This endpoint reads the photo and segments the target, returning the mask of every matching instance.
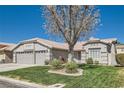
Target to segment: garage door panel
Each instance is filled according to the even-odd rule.
[[[44,64],[46,57],[45,53],[43,53],[39,52],[41,53],[36,53],[36,64],[39,64],[44,65]]]
[[[17,63],[20,64],[34,64],[33,53],[31,52],[19,52],[21,53],[17,53]]]

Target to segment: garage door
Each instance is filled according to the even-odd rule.
[[[28,51],[24,52],[17,52],[16,55],[16,60],[18,64],[34,64],[34,60],[33,51]]]
[[[40,50],[42,51],[38,51],[34,52],[36,53],[36,64],[39,64],[44,65],[45,63],[47,50]]]
[[[41,50],[39,51],[35,51],[35,62],[34,61],[34,56],[33,51],[17,52],[16,53],[16,62],[19,64],[35,64],[36,61],[36,64],[39,64],[44,65],[45,64],[46,56],[48,55],[45,55],[49,52],[46,50]]]

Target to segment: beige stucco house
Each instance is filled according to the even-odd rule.
[[[14,63],[25,64],[39,64],[44,65],[44,61],[46,60],[50,60],[54,58],[59,58],[60,56],[67,60],[68,54],[68,44],[66,43],[60,43],[48,40],[37,38],[32,38],[34,39],[25,40],[18,43],[13,49],[13,61]],[[118,50],[117,45],[117,39],[115,38],[105,39],[91,38],[87,41],[79,42],[78,41],[74,48],[74,60],[78,63],[85,63],[85,60],[92,57],[93,61],[99,61],[100,64],[112,65],[116,65],[117,63],[115,59],[115,56]]]
[[[14,49],[15,44],[4,43],[0,43],[0,63],[10,63],[14,60],[11,59],[13,59],[12,52],[13,47]]]
[[[116,45],[117,54],[121,54],[124,53],[124,44],[120,44]]]

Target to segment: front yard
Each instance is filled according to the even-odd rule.
[[[84,71],[82,76],[75,77],[71,76],[58,75],[56,74],[48,73],[49,67],[38,66],[34,67],[20,69],[12,71],[2,72],[0,72],[0,76],[1,75],[5,76],[22,80],[26,80],[32,82],[34,82],[40,84],[51,85],[56,83],[60,83],[65,84],[65,87],[86,88],[92,88],[96,87],[98,88],[103,87],[101,88],[108,87],[124,87],[124,68],[122,67],[118,67],[102,66],[95,66],[90,67],[87,65],[84,65],[79,67],[82,68],[83,68]]]

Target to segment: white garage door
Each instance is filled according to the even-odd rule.
[[[49,51],[45,50],[40,50],[42,51],[38,51],[34,52],[36,53],[36,64],[39,64],[44,65],[45,63],[46,57],[46,53]]]
[[[35,62],[36,62],[36,64],[41,64],[41,65],[44,65],[45,64],[45,60],[46,60],[46,54],[49,52],[46,50],[35,51],[35,57],[34,57],[33,51],[18,52],[16,53],[16,61],[18,64],[35,64]],[[36,58],[34,59],[34,58]],[[34,62],[34,61],[36,61]]]
[[[24,52],[17,52],[16,55],[16,60],[18,64],[34,64],[34,58],[33,51],[28,51]]]

